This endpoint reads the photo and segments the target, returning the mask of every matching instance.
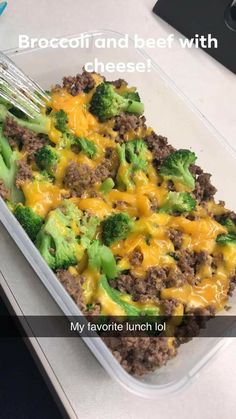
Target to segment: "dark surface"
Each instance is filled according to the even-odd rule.
[[[188,38],[193,38],[195,34],[204,35],[212,34],[212,36],[217,38],[219,42],[217,49],[211,48],[203,50],[206,51],[216,59],[236,74],[236,3],[232,8],[233,0],[159,0],[154,7],[153,11],[159,16]]]
[[[0,419],[61,419],[62,416],[58,408],[31,355],[24,342],[21,338],[0,338]],[[0,315],[7,314],[7,309],[0,296]]]

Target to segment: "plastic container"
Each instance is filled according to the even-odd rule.
[[[177,147],[191,147],[198,156],[198,163],[207,171],[213,174],[213,182],[219,191],[218,198],[226,201],[227,206],[232,209],[236,208],[236,195],[231,193],[234,188],[234,176],[236,153],[216,131],[181,93],[156,64],[152,62],[151,71],[146,73],[104,74],[107,78],[113,79],[123,77],[131,84],[137,86],[145,106],[145,112],[148,123],[159,133],[168,137],[171,144]],[[85,342],[98,360],[109,374],[127,389],[141,396],[149,398],[156,398],[178,390],[197,376],[202,367],[210,361],[218,352],[221,348],[233,339],[211,338],[196,338],[189,343],[181,346],[177,357],[169,361],[166,366],[140,378],[133,377],[126,373],[100,338],[84,338]],[[55,49],[49,48],[18,51],[7,51],[10,57],[26,72],[45,88],[60,82],[64,75],[73,75],[81,71],[82,66],[96,57],[102,62],[137,62],[144,61],[149,58],[142,50],[135,50],[131,42],[129,49],[95,49],[93,40],[97,37],[112,38],[119,39],[122,35],[108,31],[101,31],[84,34],[91,40],[89,49]],[[81,315],[79,309],[51,271],[14,217],[7,208],[4,202],[0,199],[0,219],[27,259],[51,295],[66,315]],[[230,305],[236,303],[236,295]],[[82,35],[77,35],[73,37],[78,38]]]

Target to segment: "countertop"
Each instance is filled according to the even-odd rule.
[[[154,401],[145,400],[131,394],[112,381],[84,345],[79,339],[44,339],[39,340],[36,345],[42,361],[47,368],[58,391],[62,396],[71,416],[83,419],[148,419],[154,416],[164,419],[175,418],[188,419],[190,413],[192,419],[202,418],[207,419],[232,419],[235,415],[235,390],[236,386],[235,361],[236,341],[228,347],[202,371],[199,378],[188,387],[178,394]],[[26,34],[32,37],[47,37],[69,35],[95,29],[109,29],[132,35],[136,33],[143,37],[165,37],[170,33],[176,33],[173,29],[152,14],[153,0],[89,0],[59,0],[34,2],[29,0],[8,0],[8,7],[0,20],[0,49],[4,50],[17,47],[19,34]],[[236,80],[234,75],[202,51],[195,48],[183,50],[176,42],[172,49],[162,49],[148,50],[149,54],[191,100],[204,116],[212,123],[231,145],[235,148],[235,112]],[[0,268],[4,276],[3,282],[5,289],[21,310],[31,307],[40,312],[46,307],[56,314],[58,309],[36,276],[3,228],[1,227],[0,253],[1,257]],[[9,267],[8,260],[14,257],[15,265]],[[130,18],[135,12],[135,19]]]

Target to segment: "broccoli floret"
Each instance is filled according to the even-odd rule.
[[[65,111],[63,110],[59,110],[53,114],[55,122],[55,125],[56,129],[57,129],[63,133],[64,133],[67,131],[68,127],[67,128],[68,121],[68,117]]]
[[[118,272],[115,259],[110,249],[107,247],[103,245],[97,240],[94,240],[88,249],[88,264],[90,267],[103,274],[105,274],[108,279],[112,279],[116,277],[118,273]]]
[[[54,176],[50,174],[45,170],[41,170],[40,172],[36,172],[34,173],[34,177],[33,181],[41,182],[52,183],[53,183],[54,179]]]
[[[55,126],[62,134],[60,144],[61,148],[70,148],[72,145],[78,147],[79,151],[86,155],[91,159],[95,156],[97,152],[97,148],[96,144],[92,141],[84,137],[77,137],[69,131],[68,124],[68,116],[64,110],[60,110],[53,113],[53,115]]]
[[[14,203],[23,202],[24,198],[22,192],[16,187],[15,182],[17,171],[18,170],[17,163],[18,159],[19,161],[19,156],[17,151],[13,151],[10,146],[7,140],[3,134],[2,128],[0,126],[0,178],[3,182],[5,186],[9,191],[10,195],[10,200]]]
[[[67,269],[69,266],[77,264],[81,259],[85,250],[91,243],[94,238],[99,222],[98,217],[93,217],[83,216],[82,212],[70,201],[65,200],[61,206],[56,209],[49,212],[44,224],[38,234],[36,240],[36,245],[42,255],[48,264],[53,269]]]
[[[105,245],[109,246],[113,243],[120,240],[125,239],[133,228],[133,221],[128,214],[124,213],[118,213],[110,216],[103,221],[102,226],[102,241],[103,241]]]
[[[236,233],[236,224],[229,218],[225,218],[227,219],[222,220],[221,224],[226,227],[229,233]]]
[[[96,233],[98,225],[100,224],[100,221],[98,217],[94,216],[83,215],[80,225],[80,231],[82,234],[80,241],[80,242],[84,249],[88,248]]]
[[[189,212],[193,211],[196,207],[196,201],[189,193],[185,192],[169,192],[168,195],[167,199],[163,206],[159,209],[159,212],[164,213],[169,213],[171,214],[177,212],[181,213],[184,212]]]
[[[181,149],[175,152],[174,152],[167,157],[162,164],[160,168],[160,175],[166,179],[170,179],[175,183],[180,183],[185,186],[192,190],[193,190],[195,186],[195,182],[193,177],[189,170],[189,166],[195,162],[197,157],[194,153],[188,150]]]
[[[6,118],[9,117],[13,118],[18,124],[33,131],[37,133],[48,134],[51,125],[50,118],[42,113],[34,112],[34,114],[31,113],[33,117],[33,119],[25,118],[21,118],[17,117],[9,110],[5,106],[0,104],[0,122],[5,122]]]
[[[141,102],[140,96],[138,92],[134,91],[135,92],[126,92],[120,95],[123,97],[127,99],[129,99],[137,102]]]
[[[124,145],[125,149],[126,159],[132,166],[132,171],[137,171],[139,170],[146,171],[148,164],[147,156],[148,152],[147,146],[146,146],[145,142],[141,139],[134,139],[122,145],[122,148]]]
[[[117,147],[118,155],[120,163],[119,168],[117,174],[117,179],[118,189],[125,190],[131,190],[134,188],[134,184],[132,178],[132,170],[131,165],[127,162],[126,157],[126,151],[125,144],[121,145],[123,146],[118,145]]]
[[[45,170],[49,175],[53,176],[59,157],[58,154],[54,148],[48,145],[47,145],[38,150],[35,155],[35,159],[36,163],[40,169],[41,170]]]
[[[55,122],[55,126],[61,133],[60,147],[65,148],[69,148],[75,145],[79,152],[81,152],[86,155],[91,159],[95,156],[97,152],[97,148],[96,144],[92,141],[84,137],[78,137],[69,131],[68,124],[68,117],[64,110],[60,110],[60,111],[53,113],[54,120]]]
[[[78,243],[77,232],[79,232],[79,224],[81,216],[81,211],[73,204],[71,202],[65,201],[62,206],[49,212],[44,224],[36,237],[36,245],[44,259],[52,269],[67,269],[69,266],[77,264],[83,255],[80,244]]]
[[[217,236],[216,241],[218,243],[223,245],[232,244],[236,244],[236,233],[229,233],[227,234],[221,234]]]
[[[89,110],[93,114],[98,117],[99,121],[104,121],[107,119],[114,117],[118,115],[122,112],[126,112],[138,115],[141,115],[144,111],[144,105],[140,102],[139,102],[123,97],[117,93],[112,85],[108,83],[103,83],[98,85],[94,94],[92,98]]]
[[[14,212],[14,214],[17,219],[32,241],[35,241],[36,237],[38,233],[41,228],[43,221],[43,219],[32,210],[32,208],[25,206],[21,204],[19,204],[15,207]]]
[[[112,288],[108,283],[108,279],[113,279],[117,277],[118,273],[116,262],[114,256],[112,252],[108,247],[103,245],[97,240],[93,241],[88,249],[88,266],[101,274],[99,284],[99,288],[101,288],[103,293],[105,292],[108,298],[121,307],[126,315],[134,316],[149,315],[159,315],[159,307],[146,307],[145,304],[141,307],[136,307],[132,301],[131,296],[127,294],[124,294]]]
[[[82,137],[71,137],[71,144],[78,146],[79,150],[84,154],[86,155],[91,159],[95,156],[97,152],[97,148],[96,144],[92,141],[86,138]]]
[[[104,195],[108,194],[113,188],[115,185],[115,184],[112,178],[107,178],[101,185],[100,190]]]
[[[132,177],[135,172],[140,171],[147,171],[148,165],[148,151],[147,147],[145,143],[142,139],[134,139],[117,147],[120,164],[117,175],[118,187],[121,189],[133,189],[134,187]]]

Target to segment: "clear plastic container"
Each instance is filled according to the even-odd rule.
[[[105,74],[107,78],[113,79],[123,77],[132,85],[137,86],[145,105],[145,112],[148,123],[159,133],[168,137],[171,144],[177,147],[185,148],[191,147],[198,156],[198,163],[207,171],[213,174],[213,182],[219,191],[218,198],[226,201],[227,207],[236,209],[236,195],[231,193],[234,188],[234,176],[236,153],[205,119],[180,92],[156,64],[152,62],[151,72],[145,73],[116,73]],[[126,373],[100,338],[84,338],[85,342],[98,360],[109,374],[127,389],[143,397],[154,398],[179,390],[197,376],[202,367],[212,359],[222,347],[229,343],[232,339],[212,338],[195,338],[190,343],[182,345],[177,356],[169,362],[166,366],[140,378],[133,377]],[[21,51],[8,51],[9,56],[27,73],[45,88],[60,82],[64,75],[73,75],[81,71],[83,65],[95,57],[104,62],[137,62],[144,61],[149,58],[146,53],[140,50],[135,50],[130,42],[130,49],[95,49],[93,41],[96,37],[113,38],[119,39],[122,35],[108,31],[101,31],[84,34],[91,40],[89,49],[33,49]],[[51,271],[14,217],[7,208],[4,202],[0,199],[0,219],[7,229],[52,296],[66,315],[81,315],[79,309]],[[231,305],[236,306],[236,296],[231,300]]]

